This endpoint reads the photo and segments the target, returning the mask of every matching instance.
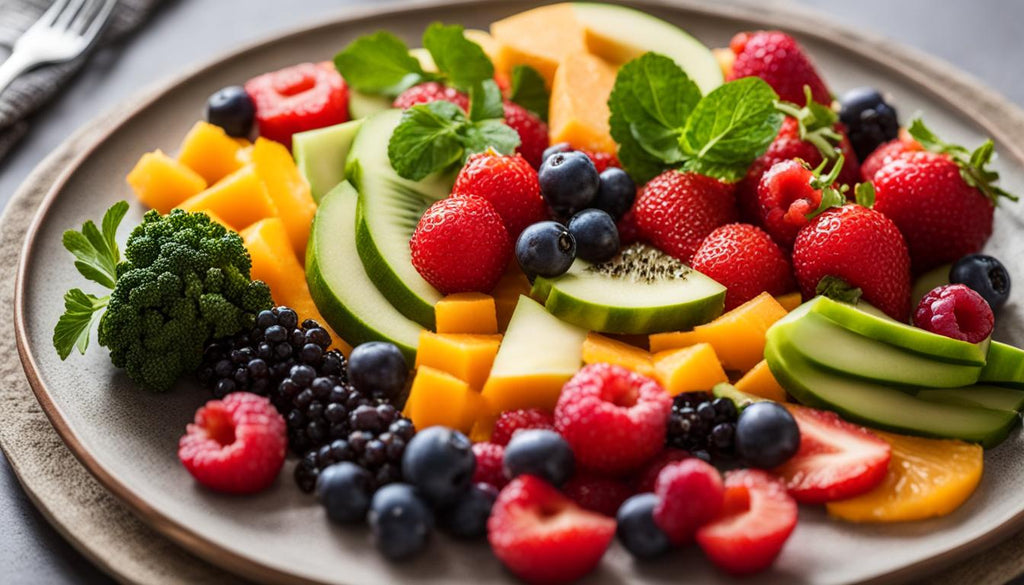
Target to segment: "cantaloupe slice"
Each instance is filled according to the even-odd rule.
[[[552,143],[569,142],[574,148],[612,153],[616,152],[616,144],[610,135],[608,99],[616,80],[617,67],[587,52],[574,52],[565,56],[558,67],[553,80],[549,114],[549,124]]]
[[[582,356],[584,364],[607,363],[619,365],[637,373],[651,377],[655,376],[655,371],[650,353],[640,348],[621,341],[604,336],[590,331],[583,345]]]
[[[293,248],[299,260],[304,259],[311,225],[317,206],[312,197],[309,184],[299,171],[288,149],[279,143],[259,137],[254,144],[251,154],[256,173],[264,184],[267,192],[277,209],[278,215],[283,221]]]
[[[490,372],[501,342],[501,335],[445,334],[439,334],[424,330],[420,335],[416,359],[416,367],[426,366],[443,371],[454,376],[467,383],[473,389],[477,391],[481,390]]]
[[[278,210],[271,200],[263,183],[257,175],[252,165],[240,169],[198,194],[182,202],[178,207],[187,211],[197,211],[210,210],[227,222],[236,231],[240,231],[260,220],[277,215]]]
[[[435,304],[435,321],[437,333],[478,334],[488,335],[498,333],[495,299],[489,295],[471,292],[448,295]]]
[[[800,292],[792,292],[775,297],[777,302],[788,312],[793,310],[802,304],[802,297]]]
[[[146,206],[164,214],[205,189],[207,184],[203,177],[182,163],[168,156],[160,150],[143,154],[126,178],[128,183],[140,201]]]
[[[724,382],[728,382],[728,378],[713,347],[707,343],[699,343],[692,346],[679,349],[669,350],[655,354],[653,360],[656,377],[669,394],[674,396],[682,393],[699,391],[710,392],[715,385]]]
[[[469,434],[480,413],[485,410],[485,403],[478,393],[472,390],[467,383],[445,372],[423,365],[417,370],[403,414],[411,420],[418,430],[434,426],[444,426],[458,430]]]
[[[497,317],[498,330],[503,333],[507,328],[520,296],[529,296],[532,286],[528,278],[520,268],[516,262],[512,262],[507,270],[491,293],[494,298]]]
[[[495,22],[490,27],[491,36],[501,45],[495,62],[496,70],[509,74],[515,65],[527,65],[534,68],[545,78],[547,85],[551,86],[560,63],[568,54],[586,51],[582,30],[577,22],[574,7],[569,3],[561,3],[532,9]]]
[[[739,379],[735,384],[735,388],[742,392],[777,402],[784,402],[788,399],[786,392],[771,373],[766,360],[762,360]]]
[[[227,135],[222,128],[203,121],[198,121],[184,138],[178,156],[178,160],[202,176],[208,184],[212,184],[242,167],[244,163],[238,158],[238,152],[243,146],[235,139]]]
[[[478,44],[493,62],[497,59],[502,45],[489,33],[483,30],[475,29],[465,29],[464,36],[468,39]]]

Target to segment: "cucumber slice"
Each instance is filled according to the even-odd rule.
[[[927,293],[940,286],[949,284],[949,275],[951,268],[950,263],[933,269],[923,274],[915,280],[912,287],[911,300],[911,307],[917,307],[922,299]]]
[[[407,317],[430,329],[434,328],[434,304],[443,296],[421,277],[412,264],[409,242],[423,212],[434,202],[447,196],[450,192],[454,177],[432,176],[418,182],[402,179],[391,167],[387,153],[389,140],[402,115],[401,110],[387,110],[366,119],[352,146],[346,170],[347,176],[359,193],[356,228],[356,245],[368,275],[391,304]]]
[[[771,402],[771,400],[741,391],[731,384],[727,383],[719,383],[714,386],[711,393],[717,398],[725,398],[731,400],[737,409],[741,411],[748,405],[758,402]]]
[[[996,409],[1020,411],[1024,406],[1024,391],[996,386],[976,385],[962,388],[940,389],[928,389],[919,391],[916,395],[919,399],[935,402],[966,406],[977,406]]]
[[[989,383],[1007,386],[1024,390],[1024,350],[1001,342],[992,342],[988,352],[988,362],[981,372],[979,381]]]
[[[325,194],[345,179],[345,162],[356,134],[362,125],[362,120],[353,120],[344,123],[294,134],[292,146],[293,155],[300,171],[309,183],[314,200],[319,202]]]
[[[349,87],[349,111],[350,117],[352,120],[366,118],[383,111],[391,109],[392,99],[381,95],[366,94],[353,89]]]
[[[414,362],[421,327],[397,311],[378,290],[364,269],[356,248],[355,233],[357,193],[349,183],[344,182],[323,197],[313,221],[306,258],[306,276],[311,295],[318,309],[331,327],[352,344],[380,340],[393,342],[404,353],[410,364]]]

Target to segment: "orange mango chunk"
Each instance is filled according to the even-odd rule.
[[[252,152],[253,148],[251,144],[242,147],[236,152],[236,159],[243,165],[252,163]]]
[[[237,140],[227,135],[221,127],[202,121],[198,121],[184,138],[178,156],[178,161],[195,171],[205,179],[208,184],[212,184],[243,166],[238,157],[238,152],[242,147]]]
[[[573,148],[612,153],[616,152],[617,146],[610,134],[608,98],[614,85],[617,73],[616,67],[600,58],[585,52],[568,54],[559,65],[552,84],[549,114],[549,123],[551,143],[568,142]]]
[[[265,186],[266,190],[286,228],[293,249],[300,260],[304,259],[312,220],[317,207],[312,197],[309,184],[299,171],[290,153],[286,147],[276,142],[258,137],[252,148],[251,156],[256,173]]]
[[[497,316],[498,331],[504,332],[507,328],[520,296],[529,296],[532,287],[529,280],[519,267],[516,262],[512,262],[509,268],[499,281],[492,293],[494,299]]]
[[[497,421],[498,415],[493,413],[486,409],[474,423],[468,436],[473,443],[490,441]]]
[[[273,217],[277,214],[277,210],[270,198],[264,185],[257,175],[252,165],[243,167],[202,192],[182,202],[178,207],[187,211],[195,211],[210,210],[227,222],[237,232],[262,219]]]
[[[433,426],[444,426],[458,430],[469,434],[480,413],[484,410],[485,403],[478,393],[472,390],[466,382],[445,372],[426,366],[417,369],[403,413],[420,430]]]
[[[788,312],[793,310],[802,304],[802,295],[798,292],[793,292],[775,297],[777,302]]]
[[[765,292],[709,323],[695,327],[692,331],[654,334],[650,336],[650,349],[653,354],[670,349],[686,347],[701,343],[709,343],[714,349],[725,369],[742,372],[748,371],[764,358],[765,334],[769,327],[787,314],[786,309],[776,301],[774,297]]]
[[[186,200],[203,191],[207,186],[206,180],[190,168],[160,151],[160,149],[143,155],[125,178],[140,201],[148,207],[157,210],[160,214],[165,214]]]
[[[499,348],[501,340],[501,335],[445,334],[439,334],[424,330],[420,335],[416,358],[416,367],[427,366],[448,373],[465,382],[474,390],[480,390],[486,381]]]
[[[507,74],[517,65],[527,65],[533,67],[543,76],[550,88],[560,63],[567,54],[585,51],[584,36],[571,3],[561,3],[528,10],[492,23],[490,29],[491,35],[500,46],[495,62],[496,69]]]
[[[582,359],[585,364],[606,363],[618,365],[645,376],[654,377],[655,371],[651,354],[642,349],[624,342],[601,335],[595,332],[589,332],[582,347]]]
[[[496,334],[498,330],[495,299],[489,295],[474,292],[453,294],[445,297],[435,304],[435,317],[437,333],[478,334],[486,335],[491,334]]]
[[[230,225],[224,220],[214,212],[210,210],[202,210],[211,220],[221,225],[227,229],[233,231]]]
[[[962,505],[974,491],[981,480],[983,469],[983,448],[978,445],[955,440],[944,440],[905,436],[884,432],[872,431],[891,445],[891,457],[886,478],[871,491],[851,499],[828,503],[825,507],[831,516],[852,522],[873,523],[913,521],[948,515]]]
[[[717,383],[728,382],[728,378],[713,347],[707,343],[699,343],[685,348],[669,350],[655,354],[653,360],[656,377],[665,389],[673,396],[683,393],[701,391],[709,392]]]
[[[735,387],[742,392],[777,402],[784,402],[788,399],[786,392],[772,374],[767,364],[766,360],[762,360],[746,373],[735,383]]]

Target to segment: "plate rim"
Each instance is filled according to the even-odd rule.
[[[25,282],[38,231],[70,177],[113,134],[176,87],[254,49],[287,41],[313,31],[389,16],[408,16],[453,6],[468,7],[493,4],[492,0],[410,0],[388,5],[364,5],[340,10],[317,21],[290,27],[243,44],[150,85],[125,99],[132,107],[119,115],[116,105],[92,119],[62,143],[55,152],[101,122],[106,126],[65,165],[38,205],[19,254],[14,291],[14,327],[19,359],[33,393],[58,435],[80,463],[142,522],[184,549],[225,570],[263,582],[282,582],[320,585],[324,582],[280,570],[227,548],[163,514],[108,470],[85,448],[44,385],[27,338],[25,315]],[[1004,153],[1024,168],[1024,142],[1014,142],[1012,128],[1024,128],[1024,110],[965,71],[941,59],[882,36],[848,27],[810,8],[772,5],[766,9],[729,0],[714,4],[693,0],[604,0],[614,3],[751,22],[758,26],[782,29],[839,48],[903,78],[917,89],[942,102],[996,140]],[[1024,508],[993,529],[948,550],[861,582],[876,584],[897,582],[934,571],[1001,542],[1024,527]],[[504,0],[504,4],[519,4],[526,9],[556,1]],[[33,171],[15,193],[15,197],[33,177]]]

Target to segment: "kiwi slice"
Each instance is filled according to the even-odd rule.
[[[687,329],[712,320],[722,313],[726,289],[722,285],[653,247],[643,244],[634,244],[625,248],[612,260],[597,265],[577,259],[568,272],[556,278],[537,277],[530,295],[542,301],[548,311],[563,320],[594,331],[622,334],[646,334]]]

